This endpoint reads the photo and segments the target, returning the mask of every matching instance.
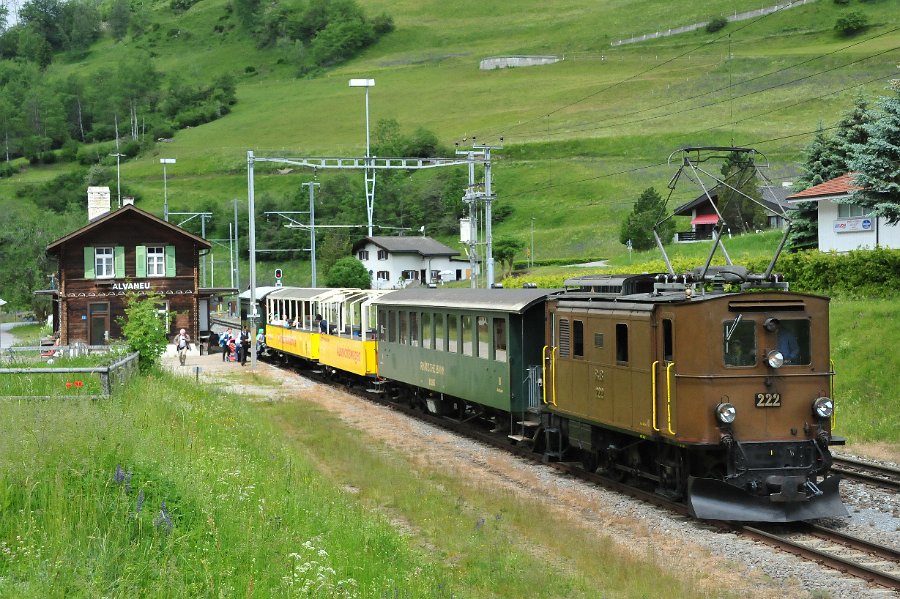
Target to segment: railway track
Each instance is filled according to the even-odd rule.
[[[801,524],[781,530],[766,530],[760,527],[744,525],[735,527],[737,532],[806,559],[812,560],[832,568],[894,591],[900,591],[900,551],[835,530],[808,523]]]
[[[900,470],[889,467],[858,460],[844,456],[834,456],[832,469],[846,478],[873,485],[880,488],[896,492],[900,491]]]
[[[804,522],[791,526],[766,530],[760,527],[727,522],[711,521],[709,525],[720,529],[738,533],[744,536],[896,592],[900,592],[900,551],[831,529]],[[546,465],[568,475],[652,504],[682,516],[690,516],[687,506],[645,489],[584,470],[578,462],[545,462],[540,454],[535,453],[526,445],[511,445],[505,434],[474,428],[469,421],[436,416],[414,407],[393,401],[360,385],[348,386],[323,376],[321,371],[304,369],[300,373],[325,384],[336,386],[411,417],[514,454],[525,460]]]

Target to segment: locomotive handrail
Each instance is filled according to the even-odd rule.
[[[831,425],[832,431],[836,428],[837,423],[836,416],[837,411],[836,406],[834,391],[834,379],[836,375],[835,368],[835,363],[833,359],[829,359],[831,369],[829,381],[829,391],[832,402],[833,409],[831,421]]]
[[[671,407],[671,369],[676,365],[673,361],[667,366],[666,371],[667,397],[667,426],[669,434],[676,435],[675,431],[672,430]]]
[[[549,346],[545,345],[542,349],[542,380],[545,382],[542,386],[542,400],[545,405],[547,404],[547,382],[546,371],[548,358],[547,355],[547,351]]]
[[[652,417],[652,427],[655,432],[659,432],[660,430],[657,425],[657,414],[656,397],[657,391],[656,374],[656,370],[659,360],[652,362],[651,371]]]

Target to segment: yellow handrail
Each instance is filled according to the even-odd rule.
[[[671,416],[671,370],[675,365],[674,361],[668,365],[666,369],[667,379],[666,383],[667,385],[667,408],[668,432],[673,435],[677,434],[672,429],[671,425],[672,421]]]
[[[657,390],[656,385],[656,368],[660,361],[654,361],[651,366],[652,412],[652,427],[654,431],[659,432],[660,430],[657,426],[657,418],[656,395]]]
[[[547,404],[547,379],[546,374],[547,356],[547,352],[548,346],[544,345],[542,349],[542,379],[543,383],[542,388],[542,400],[545,405]]]
[[[835,399],[834,391],[835,363],[833,359],[830,359],[830,364],[832,373],[829,378],[829,385],[830,389],[829,391],[832,402],[833,410],[831,422],[832,433],[836,426],[837,421],[836,416],[837,408],[836,410],[837,403]]]
[[[556,361],[556,356],[558,355],[559,347],[552,347],[550,353],[551,359],[552,379],[553,383],[552,394],[551,399],[552,405],[557,406],[556,397],[556,393],[557,389],[556,384],[556,374],[557,370]]]

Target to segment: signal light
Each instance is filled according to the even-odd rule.
[[[277,279],[281,279],[282,277],[282,269],[278,268],[276,269],[275,270],[275,278]]]

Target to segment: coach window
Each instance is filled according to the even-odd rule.
[[[584,326],[583,321],[577,320],[572,320],[572,326],[573,356],[584,358]]]
[[[667,362],[673,362],[673,347],[674,343],[673,334],[673,324],[671,319],[663,319],[663,360]]]
[[[483,316],[476,316],[477,331],[476,329],[477,339],[478,357],[485,359],[490,359],[489,348],[490,334],[487,317]]]
[[[409,312],[410,324],[410,345],[417,347],[419,346],[418,312]]]
[[[408,313],[405,311],[398,311],[399,329],[399,344],[408,344]]]
[[[471,315],[462,315],[460,319],[460,338],[462,345],[462,353],[466,356],[473,356],[473,323]]]
[[[450,313],[447,317],[447,327],[448,347],[448,351],[452,353],[459,353],[458,337],[458,316]]]
[[[431,313],[423,312],[421,316],[422,328],[422,346],[427,349],[433,349],[433,341],[432,318]]]
[[[441,351],[446,351],[446,334],[444,326],[444,315],[440,313],[436,313],[433,315],[434,325],[434,349]]]
[[[628,336],[628,325],[624,323],[618,323],[616,326],[616,359],[618,363],[628,363],[629,359]]]
[[[506,325],[505,319],[501,318],[493,318],[494,346],[495,359],[499,362],[507,362],[507,348]]]
[[[397,315],[395,310],[389,310],[388,330],[389,342],[394,343],[397,341]]]
[[[756,322],[744,319],[740,314],[736,319],[723,322],[723,334],[724,364],[729,367],[754,366],[756,362],[757,349],[756,330]]]

